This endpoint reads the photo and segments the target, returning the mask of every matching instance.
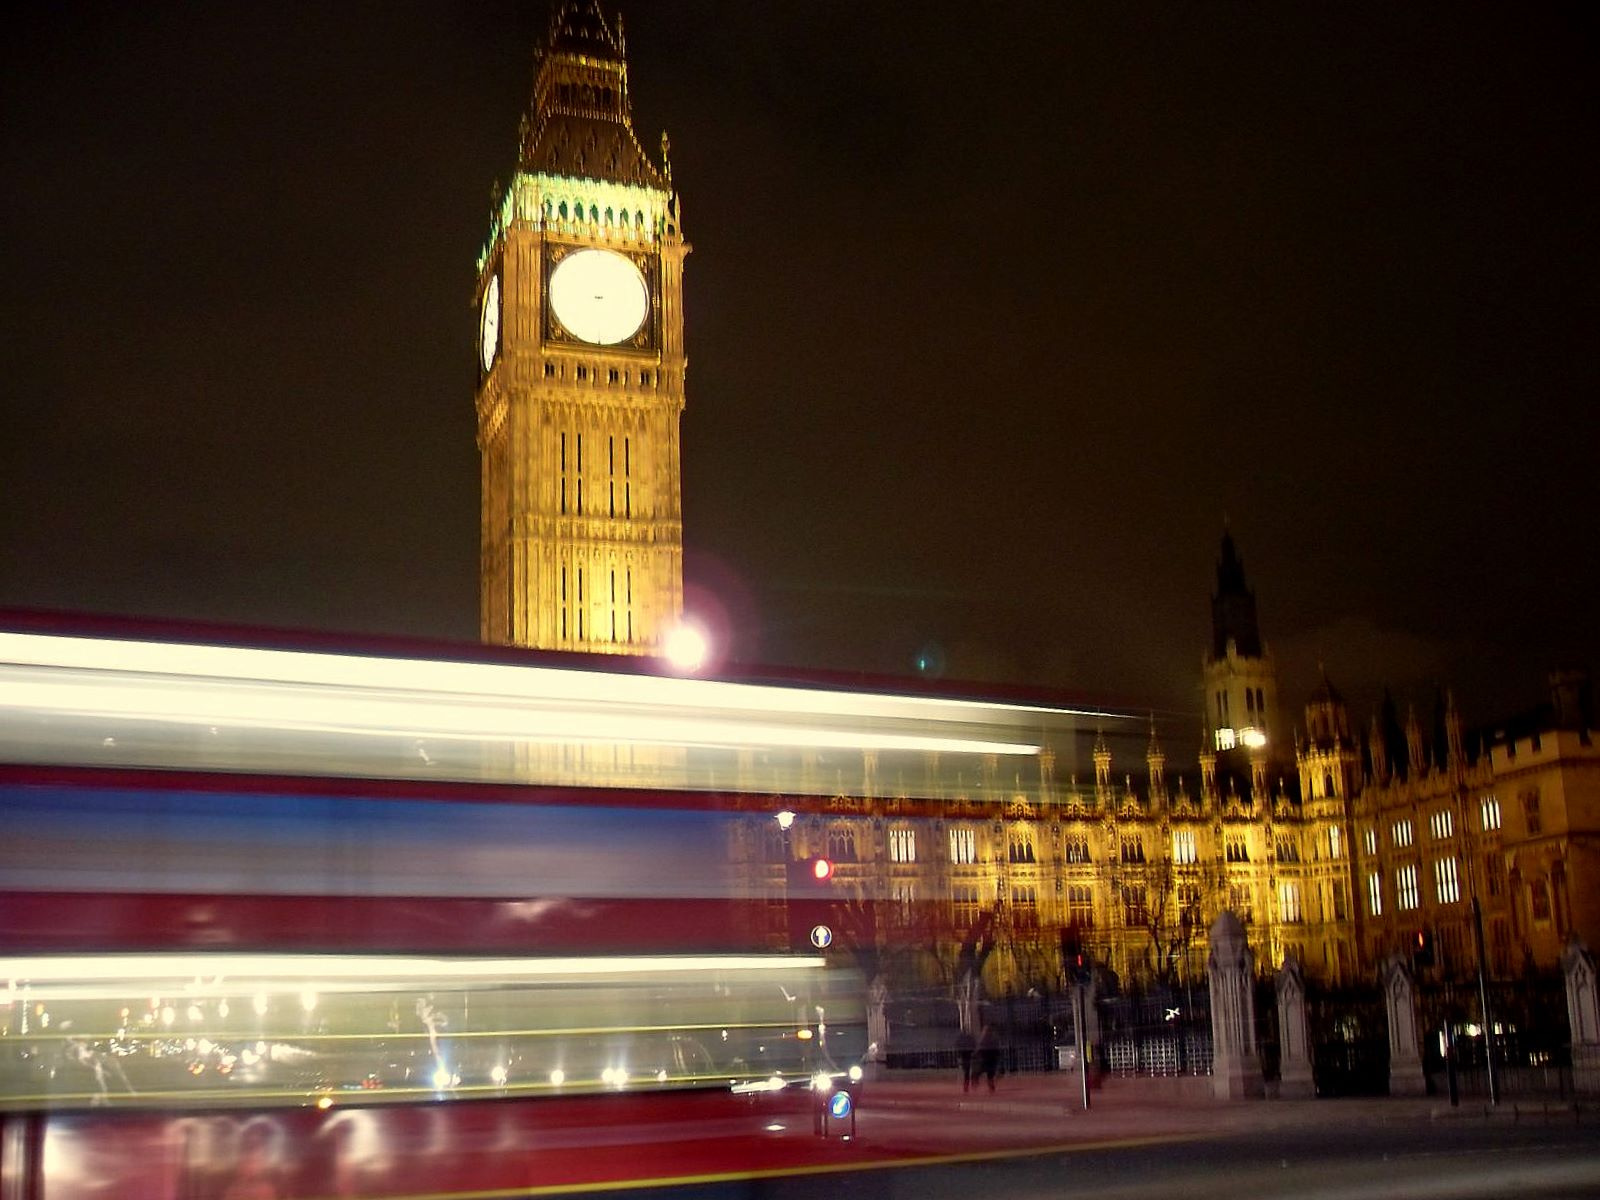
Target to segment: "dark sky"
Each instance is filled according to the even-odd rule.
[[[688,586],[724,606],[734,655],[755,662],[903,673],[930,647],[949,676],[1059,687],[1197,714],[1214,563],[1225,516],[1240,544],[1291,712],[1313,685],[1318,660],[1363,713],[1380,684],[1428,705],[1436,682],[1454,686],[1471,719],[1538,702],[1548,668],[1600,661],[1596,614],[1596,10],[1584,5],[638,2],[624,6],[637,127],[647,148],[668,128],[691,242],[686,295],[690,368],[683,446]],[[477,516],[472,287],[493,181],[508,176],[546,3],[31,3],[10,14],[0,46],[0,603],[458,639],[475,637]]]

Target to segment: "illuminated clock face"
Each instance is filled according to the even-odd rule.
[[[496,274],[491,280],[485,293],[480,320],[480,360],[483,371],[488,371],[493,364],[498,346],[500,315],[500,279]]]
[[[574,337],[593,344],[610,345],[629,339],[641,328],[649,311],[649,296],[645,278],[635,263],[617,252],[587,248],[568,255],[552,271],[549,283],[550,304],[557,318]]]

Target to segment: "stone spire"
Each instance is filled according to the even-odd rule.
[[[520,154],[521,170],[564,176],[589,178],[666,190],[671,188],[663,169],[650,161],[633,130],[625,47],[620,22],[609,25],[596,0],[564,0],[553,10],[547,42],[540,50],[530,113],[525,125]]]
[[[1375,712],[1371,719],[1368,743],[1373,780],[1380,785],[1388,783],[1390,773],[1390,766],[1384,732],[1378,716]]]
[[[1104,737],[1103,731],[1098,731],[1093,749],[1093,760],[1095,765],[1096,783],[1096,792],[1102,794],[1109,793],[1111,786],[1111,751]]]
[[[1405,727],[1405,735],[1408,752],[1408,764],[1411,777],[1420,777],[1426,769],[1427,761],[1423,734],[1415,708],[1412,704],[1408,710],[1408,715]]]
[[[1158,806],[1166,797],[1165,765],[1166,759],[1157,736],[1153,714],[1150,719],[1150,738],[1147,749],[1147,766],[1149,777],[1149,790],[1152,806]]]
[[[1216,570],[1217,590],[1212,599],[1213,635],[1212,656],[1218,659],[1226,657],[1230,641],[1239,656],[1261,658],[1263,651],[1259,631],[1254,593],[1246,584],[1243,564],[1230,532],[1224,532],[1220,555]]]
[[[1214,806],[1218,798],[1217,779],[1217,758],[1212,731],[1208,727],[1204,732],[1199,757],[1199,763],[1201,771],[1201,799],[1203,806],[1210,807]]]

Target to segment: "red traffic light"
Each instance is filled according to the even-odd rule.
[[[811,873],[814,879],[821,883],[830,879],[834,870],[832,862],[825,858],[820,857],[813,860],[811,867]]]

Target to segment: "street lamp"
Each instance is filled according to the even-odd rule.
[[[663,654],[672,667],[681,673],[694,673],[705,665],[710,649],[709,641],[704,631],[695,623],[686,620],[681,622],[669,632],[663,644]]]

